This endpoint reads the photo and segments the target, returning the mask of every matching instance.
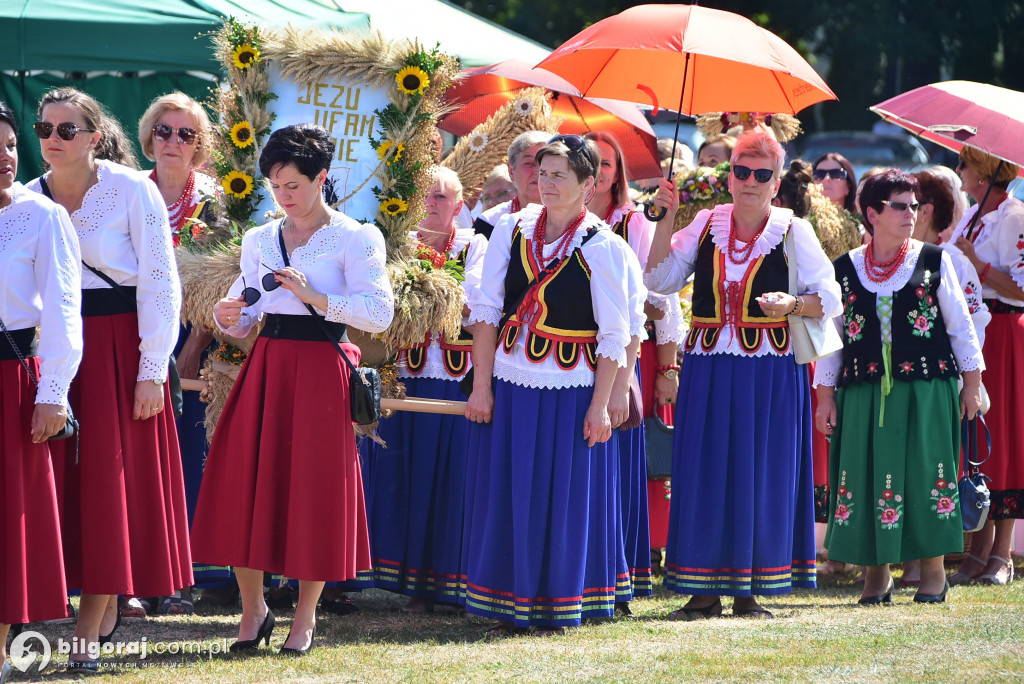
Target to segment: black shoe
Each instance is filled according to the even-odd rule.
[[[348,597],[342,596],[331,600],[326,599],[322,600],[320,607],[325,611],[332,614],[342,616],[360,612],[359,607],[355,604]]]
[[[894,581],[890,576],[889,584],[886,590],[883,594],[874,596],[866,596],[861,598],[858,602],[859,605],[871,605],[892,604],[892,593],[894,589]]]
[[[945,582],[942,592],[938,594],[923,594],[919,591],[914,597],[914,602],[921,603],[945,603],[947,593],[950,587],[948,579]]]
[[[296,657],[303,657],[307,655],[313,646],[315,638],[316,628],[314,623],[309,645],[302,649],[289,648],[282,646],[279,654]],[[289,631],[289,640],[291,635]]]
[[[723,606],[719,597],[716,602],[702,608],[688,608],[684,607],[670,613],[668,617],[672,619],[694,620],[722,616]]]
[[[85,661],[69,660],[67,671],[76,674],[95,675],[100,674],[99,661],[97,660]]]
[[[275,615],[268,609],[268,613],[259,628],[255,639],[243,641],[239,640],[233,643],[229,649],[232,652],[237,652],[257,649],[261,640],[265,640],[266,645],[269,646],[271,635],[276,623]]]
[[[614,610],[614,613],[626,617],[631,617],[633,614],[631,610],[629,602],[616,602]]]
[[[110,643],[114,634],[120,626],[121,620],[120,612],[118,609],[115,624],[111,630],[107,635],[99,635],[98,642],[101,646],[105,644]]]

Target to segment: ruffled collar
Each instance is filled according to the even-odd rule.
[[[583,239],[589,229],[608,230],[607,225],[597,216],[588,210],[581,225],[577,228],[567,250],[568,254],[582,246]],[[524,239],[532,240],[536,224],[544,207],[538,204],[530,204],[519,212],[518,225]],[[557,243],[545,244],[544,251],[546,256],[550,255],[555,248]]]
[[[750,259],[754,259],[767,255],[783,241],[793,216],[792,210],[778,207],[771,207],[768,223],[764,230],[757,238],[751,252]],[[712,211],[710,231],[713,243],[722,252],[727,254],[733,207],[732,203],[716,206]]]

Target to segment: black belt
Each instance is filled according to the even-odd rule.
[[[129,295],[134,299],[136,295],[136,286],[121,286],[125,294],[109,288],[88,289],[82,290],[82,317],[113,315],[136,312],[138,307],[135,301],[130,301],[125,295]]]
[[[983,301],[992,314],[1024,314],[1024,307],[1011,305],[997,299],[984,299]]]
[[[23,358],[28,358],[33,357],[37,355],[37,341],[36,328],[31,328],[8,330]],[[18,355],[9,342],[7,336],[0,333],[0,360],[6,361],[19,359]]]
[[[265,322],[264,326],[260,332],[260,337],[305,341],[328,341],[323,330],[314,318],[310,315],[266,314],[264,318]],[[323,321],[336,341],[343,343],[348,342],[347,324]]]

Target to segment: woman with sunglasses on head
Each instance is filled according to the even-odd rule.
[[[199,171],[209,158],[212,133],[208,116],[201,105],[183,93],[175,92],[155,98],[139,121],[138,136],[143,154],[156,165],[147,175],[158,187],[168,212],[173,244],[177,247],[184,232],[194,236],[217,219],[215,214],[217,187],[215,179]],[[182,394],[181,416],[177,421],[188,511],[193,516],[207,451],[205,424],[205,406],[195,391]],[[182,321],[175,352],[177,369],[181,378],[198,379],[203,356],[214,339],[210,332]],[[232,596],[226,585],[236,587],[228,569],[195,565],[193,569],[197,585],[204,587],[204,595]],[[186,588],[171,596],[159,597],[150,609],[166,614],[191,614],[193,610],[191,591]]]
[[[684,335],[684,322],[678,295],[663,296],[649,292],[645,306],[649,319],[646,325],[636,370],[642,391],[644,417],[651,417],[656,410],[672,425],[670,404],[674,403],[678,390],[677,350]],[[630,430],[618,431],[621,458],[620,479],[624,520],[623,530],[634,597],[652,595],[649,508],[644,432],[641,426]],[[613,135],[594,131],[585,137],[597,145],[600,156],[600,173],[594,194],[587,205],[589,211],[602,218],[615,234],[625,239],[638,258],[642,270],[646,267],[654,226],[630,201],[622,151]],[[623,612],[629,613],[628,605],[617,606]]]
[[[635,254],[583,205],[599,174],[600,157],[595,144],[576,136],[556,136],[537,153],[541,203],[500,219],[491,236],[479,287],[469,295],[473,340],[474,381],[466,412],[470,425],[462,599],[468,612],[499,620],[488,633],[495,636],[529,628],[548,635],[579,624],[582,618],[612,616],[616,602],[630,599],[630,581],[624,553],[618,487],[618,444],[611,431],[628,417],[628,383],[643,322],[644,291]]]
[[[984,353],[986,368],[983,381],[991,401],[991,410],[985,415],[992,437],[993,451],[983,470],[991,479],[992,504],[989,523],[972,536],[969,555],[951,578],[951,583],[966,583],[973,580],[983,584],[1004,585],[1012,581],[1014,572],[1010,552],[1015,520],[1024,516],[1024,454],[1020,446],[1024,432],[1024,374],[1016,361],[1024,351],[1024,203],[1009,195],[1006,187],[1020,173],[1020,167],[966,146],[961,150],[958,168],[964,191],[978,203],[966,212],[954,232],[952,241],[975,267],[982,285],[982,295],[992,315],[985,337]],[[976,216],[980,217],[968,236],[967,229]]]
[[[28,186],[49,196],[69,211],[81,245],[82,267],[84,357],[70,392],[70,404],[82,427],[79,454],[72,443],[54,462],[61,501],[65,558],[69,588],[81,588],[82,596],[75,636],[92,647],[110,638],[118,624],[117,595],[164,596],[192,583],[185,496],[174,416],[169,413],[168,362],[177,334],[181,296],[165,206],[155,185],[130,168],[106,159],[111,156],[123,159],[128,142],[116,121],[92,97],[72,88],[60,88],[42,97],[35,127],[49,171]],[[72,654],[72,666],[86,670],[98,669],[98,658]]]
[[[843,336],[844,349],[818,361],[814,379],[819,402],[815,418],[816,428],[831,438],[829,522],[825,541],[830,559],[867,566],[860,605],[891,604],[893,583],[888,564],[920,559],[920,585],[914,601],[925,603],[944,602],[948,588],[943,563],[944,554],[963,551],[963,531],[957,491],[961,417],[973,418],[980,408],[981,348],[950,256],[937,246],[911,239],[918,210],[916,179],[893,168],[867,180],[859,198],[872,241],[836,259],[835,268],[843,293],[843,314],[834,321]],[[957,391],[957,376],[963,378],[963,390]]]
[[[771,202],[779,188],[785,152],[764,127],[741,133],[732,154],[729,187],[735,202],[700,212],[689,226],[673,235],[671,217],[658,224],[648,262],[647,285],[659,293],[676,292],[693,273],[693,325],[684,343],[685,354],[676,411],[673,456],[673,491],[666,562],[666,588],[693,597],[672,616],[687,619],[722,615],[721,595],[734,596],[733,615],[771,619],[772,613],[757,603],[756,596],[790,593],[793,587],[815,587],[815,553],[810,388],[805,367],[796,364],[791,348],[787,315],[798,315],[813,319],[809,324],[824,326],[841,305],[832,267],[808,222],[794,217],[791,210],[772,207]],[[789,294],[789,270],[795,262],[798,296]],[[793,231],[794,254],[786,246],[788,231]]]
[[[241,276],[213,310],[217,326],[233,337],[243,337],[262,319],[265,323],[225,405],[209,452],[193,526],[194,554],[198,561],[234,567],[244,607],[233,652],[257,649],[262,640],[269,645],[276,618],[262,597],[264,571],[299,579],[299,598],[291,630],[281,650],[283,654],[304,655],[313,646],[316,607],[326,581],[346,581],[372,568],[361,474],[351,419],[348,366],[327,336],[329,332],[355,366],[359,363],[360,349],[347,341],[347,324],[371,333],[383,332],[392,322],[394,298],[386,271],[383,235],[374,225],[360,223],[332,209],[324,200],[323,191],[336,144],[324,128],[308,123],[278,129],[267,139],[258,163],[286,217],[248,231],[242,239]]]
[[[5,646],[11,625],[65,617],[66,592],[60,526],[50,447],[47,439],[65,428],[67,394],[82,355],[80,257],[77,238],[65,209],[16,182],[18,162],[16,117],[7,105],[0,100],[0,236],[0,270],[6,277],[0,296],[0,412],[5,418],[0,424],[0,554],[0,674],[0,681],[6,681],[11,669]]]

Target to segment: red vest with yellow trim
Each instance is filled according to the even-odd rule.
[[[454,340],[449,340],[442,332],[438,344],[441,350],[445,370],[451,377],[460,377],[468,371],[472,348],[472,335],[464,329],[460,329],[460,335]],[[432,340],[432,333],[428,332],[424,342],[399,351],[398,364],[403,365],[409,374],[415,376],[422,372],[426,364],[428,349]],[[469,243],[454,257],[457,262],[464,267],[467,259]]]
[[[742,349],[751,355],[760,349],[765,335],[774,351],[785,354],[789,348],[789,331],[787,318],[770,318],[764,314],[755,298],[767,292],[787,292],[789,285],[788,262],[781,242],[770,253],[750,260],[741,282],[729,282],[725,281],[726,255],[713,243],[710,218],[699,239],[697,254],[695,262],[692,307],[692,326],[685,342],[685,351],[693,351],[699,343],[703,351],[709,352],[715,349],[723,328],[732,326]],[[727,314],[725,304],[726,300],[729,305]]]
[[[504,312],[507,321],[499,332],[499,341],[506,354],[511,352],[521,334],[526,334],[525,347],[527,358],[534,363],[540,363],[553,354],[558,366],[564,370],[574,370],[582,357],[592,371],[597,367],[596,351],[598,327],[594,314],[590,286],[591,271],[580,248],[575,249],[546,274],[536,261],[531,242],[523,237],[518,223],[513,233],[509,263],[504,281],[505,289]],[[589,228],[581,243],[585,244],[598,233],[596,228]]]

